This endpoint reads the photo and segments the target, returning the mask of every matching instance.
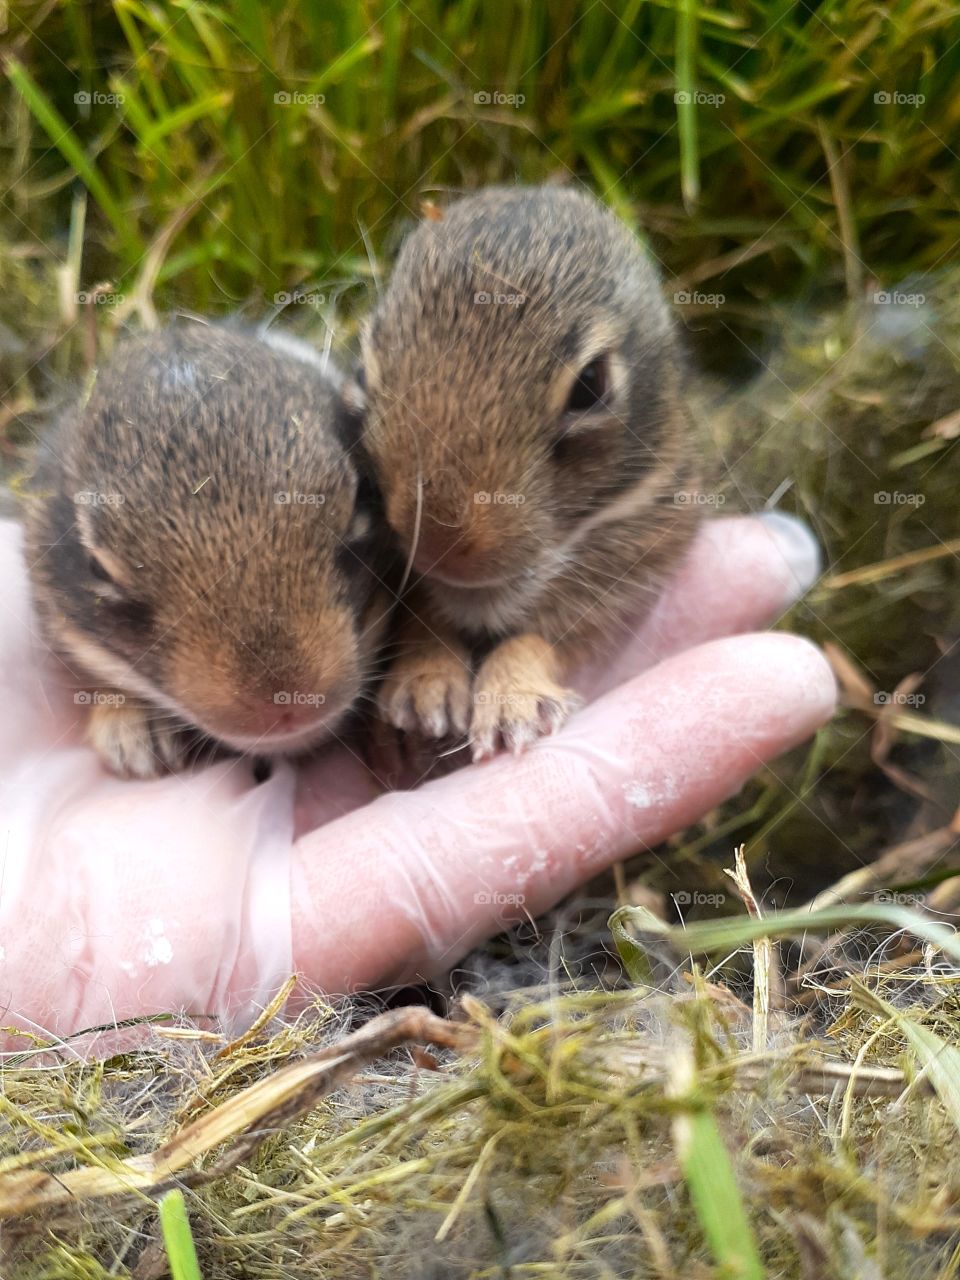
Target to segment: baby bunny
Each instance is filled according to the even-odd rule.
[[[86,686],[76,701],[89,704],[89,738],[108,768],[123,776],[147,777],[183,766],[193,730],[240,753],[301,753],[337,731],[366,686],[383,628],[384,602],[377,584],[378,545],[372,485],[362,476],[356,422],[340,401],[337,376],[310,350],[250,333],[196,323],[121,342],[80,403],[62,418],[44,449],[27,515],[27,557],[39,619],[53,647]]]
[[[659,585],[679,561],[696,523],[690,492],[697,482],[696,460],[680,399],[681,368],[674,331],[653,267],[628,229],[594,199],[577,189],[539,187],[489,189],[453,204],[440,218],[424,221],[404,242],[388,288],[362,337],[366,411],[365,442],[381,482],[387,519],[419,575],[398,640],[398,657],[380,689],[381,715],[394,726],[434,737],[469,734],[476,759],[505,746],[517,751],[563,723],[575,701],[565,684],[574,665],[606,647],[656,599]]]

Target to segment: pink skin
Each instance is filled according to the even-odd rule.
[[[225,761],[198,772],[147,782],[119,781],[107,775],[82,739],[84,715],[35,639],[16,526],[0,524],[0,578],[6,607],[0,616],[0,813],[0,1022],[54,1037],[144,1014],[183,1009],[245,1024],[294,970],[312,987],[344,992],[438,972],[517,915],[537,914],[618,859],[656,843],[736,792],[760,766],[809,736],[834,711],[835,687],[827,662],[809,643],[785,634],[745,634],[777,617],[816,574],[810,539],[785,522],[732,518],[707,523],[685,565],[655,610],[614,660],[582,673],[577,687],[592,701],[558,734],[517,759],[503,757],[427,783],[417,791],[383,794],[348,748],[334,744],[303,765],[278,764],[268,782],[255,786],[245,762]],[[77,1043],[86,1053],[114,1049],[116,1035]],[[2,1047],[24,1050],[25,1038],[7,1035]]]

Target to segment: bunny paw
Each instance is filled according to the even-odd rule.
[[[556,732],[579,704],[579,698],[571,691],[560,686],[555,679],[555,661],[549,648],[539,637],[519,636],[501,643],[482,664],[475,681],[470,736],[474,762],[487,759],[503,748],[517,755],[543,736]]]
[[[143,779],[158,777],[165,773],[179,771],[185,763],[185,751],[181,732],[176,724],[158,721],[149,709],[135,703],[115,701],[123,695],[104,694],[105,700],[96,703],[92,709],[88,729],[88,738],[102,761],[109,770],[120,777]]]
[[[378,702],[381,717],[395,728],[431,739],[465,737],[470,726],[472,677],[469,665],[458,655],[441,644],[408,653],[398,658],[387,672],[380,687]]]

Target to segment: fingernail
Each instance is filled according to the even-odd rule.
[[[769,511],[761,515],[760,519],[775,542],[788,570],[789,602],[799,599],[820,576],[822,559],[819,544],[808,525],[796,517],[777,511]]]

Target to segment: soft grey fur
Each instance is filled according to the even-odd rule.
[[[694,513],[684,497],[696,484],[696,469],[680,401],[680,365],[675,336],[655,270],[628,229],[592,197],[577,189],[553,187],[492,188],[452,204],[439,221],[425,220],[405,241],[387,290],[365,334],[364,351],[369,409],[366,438],[384,489],[389,519],[407,548],[426,547],[420,559],[434,609],[459,631],[473,637],[533,630],[552,642],[585,646],[590,653],[655,597],[655,587],[675,562],[694,527]],[[481,525],[485,542],[481,582],[441,581],[428,570],[431,551],[469,542]],[[617,375],[605,404],[585,414],[564,411],[570,389],[586,363],[605,353]],[[491,503],[477,502],[476,494],[492,494]]]

